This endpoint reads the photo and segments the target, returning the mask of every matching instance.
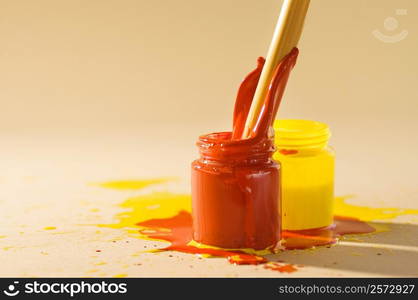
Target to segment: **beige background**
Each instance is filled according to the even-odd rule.
[[[25,225],[35,232],[44,226],[53,226],[51,207],[56,207],[55,217],[75,231],[72,241],[80,239],[73,218],[65,217],[67,210],[78,211],[88,220],[91,216],[79,206],[79,201],[97,201],[107,208],[103,218],[109,221],[115,212],[113,206],[124,199],[114,193],[107,202],[102,202],[95,193],[85,192],[87,182],[140,177],[179,175],[184,178],[184,191],[188,190],[189,163],[196,155],[194,143],[198,135],[206,132],[230,129],[234,97],[240,81],[255,66],[256,56],[265,55],[282,1],[274,0],[252,1],[246,0],[210,1],[190,0],[160,1],[118,0],[61,1],[51,0],[0,0],[0,99],[1,103],[0,146],[2,172],[0,176],[0,212],[6,236],[12,236],[11,240],[0,240],[0,244],[6,247],[21,243],[16,227]],[[338,195],[355,194],[358,203],[412,208],[417,207],[418,102],[417,97],[418,71],[418,2],[414,0],[312,0],[300,46],[301,52],[297,66],[293,73],[279,113],[279,118],[307,118],[329,123],[334,134],[331,142],[337,152],[336,191]],[[4,265],[0,276],[39,275],[38,264]],[[0,253],[21,260],[39,244],[65,244],[60,240],[53,242],[39,232],[39,243],[25,244],[25,249]],[[390,36],[407,29],[408,37],[396,43],[385,43],[375,38],[371,32],[376,29]],[[86,275],[82,268],[73,263],[74,271],[46,271],[40,275]],[[382,25],[387,17],[396,17],[400,26],[391,32]],[[148,272],[130,273],[138,276],[157,273],[151,267]],[[407,15],[396,15],[396,9],[407,9]],[[325,273],[314,269],[307,274],[319,276]],[[41,206],[41,210],[32,212],[29,208]],[[105,275],[121,273],[111,269]],[[349,274],[339,271],[328,276]],[[38,260],[45,267],[49,262]]]

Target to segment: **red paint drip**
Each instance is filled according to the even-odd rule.
[[[197,254],[208,255],[227,258],[230,263],[240,265],[250,265],[265,264],[264,268],[280,272],[290,273],[297,270],[296,265],[274,262],[270,262],[265,258],[258,255],[248,254],[238,250],[228,250],[216,248],[202,248],[188,245],[192,240],[192,218],[190,213],[186,211],[180,211],[178,214],[170,218],[152,219],[135,224],[141,226],[140,233],[149,238],[159,240],[170,242],[170,245],[158,251],[175,251],[192,254]],[[367,223],[354,218],[336,216],[334,225],[329,227],[311,230],[295,231],[286,231],[282,232],[283,241],[282,245],[287,249],[306,249],[314,247],[327,245],[335,243],[340,236],[347,234],[355,234],[370,233],[376,230]]]
[[[291,155],[296,154],[299,152],[296,150],[292,150],[283,149],[279,150],[279,154],[280,153],[284,155]]]

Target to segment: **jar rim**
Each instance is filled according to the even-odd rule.
[[[285,120],[277,120],[274,122],[275,138],[275,144],[280,149],[309,148],[320,148],[326,146],[331,136],[331,133],[328,125],[324,123],[310,120],[294,119],[287,119]]]
[[[197,144],[200,154],[205,157],[217,160],[229,160],[233,161],[253,159],[264,157],[270,157],[275,151],[274,142],[273,138],[255,138],[236,140],[231,140],[232,132],[215,132],[199,136]]]

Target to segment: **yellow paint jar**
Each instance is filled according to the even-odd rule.
[[[302,230],[326,227],[333,223],[334,177],[334,169],[335,155],[333,149],[328,146],[330,131],[326,124],[314,121],[304,120],[276,120],[274,124],[276,153],[272,157],[280,162],[282,170],[282,230]]]

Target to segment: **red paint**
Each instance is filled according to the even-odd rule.
[[[298,48],[294,48],[277,66],[270,84],[266,99],[260,114],[259,118],[252,134],[252,138],[263,137],[269,136],[269,128],[274,121],[291,71],[296,63],[299,52]],[[259,57],[257,61],[257,68],[248,74],[241,84],[238,91],[235,104],[233,119],[233,126],[232,139],[237,140],[241,139],[248,113],[250,109],[254,94],[265,62],[265,58]]]
[[[334,220],[336,226],[334,230],[335,234],[338,236],[340,236],[348,234],[360,234],[371,233],[375,231],[375,228],[370,225],[367,223],[355,218],[342,216],[336,216],[335,215]]]
[[[237,264],[249,264],[253,265],[263,263],[267,261],[264,257],[249,254],[239,251],[230,251],[221,249],[203,248],[194,247],[187,244],[192,241],[193,230],[192,229],[192,219],[191,214],[185,211],[181,211],[175,216],[171,218],[161,219],[153,219],[138,223],[139,224],[136,225],[146,227],[139,232],[150,238],[167,241],[171,243],[168,247],[159,250],[164,251],[177,251],[185,253],[198,254],[205,254],[214,256],[227,258],[230,263]],[[150,228],[155,232],[149,232]]]
[[[282,244],[286,249],[302,249],[311,248],[317,246],[322,246],[336,243],[339,237],[346,234],[362,234],[374,232],[375,228],[364,222],[354,218],[335,216],[334,219],[334,224],[328,227],[315,229],[294,231],[285,231],[281,233],[284,240]]]
[[[291,155],[296,154],[299,152],[296,150],[292,150],[283,149],[279,150],[279,154],[280,153],[284,155]]]
[[[271,84],[258,120],[250,139],[240,139],[261,71],[265,60],[259,57],[257,68],[246,77],[239,89],[234,110],[233,132],[225,132],[208,134],[200,137],[198,143],[200,158],[192,163],[192,198],[194,238],[197,242],[224,248],[243,248],[264,249],[275,246],[280,239],[280,172],[279,165],[271,159],[275,149],[271,131],[271,127],[287,82],[291,70],[296,62],[298,51],[296,47],[276,68]]]
[[[292,273],[298,270],[297,269],[294,264],[285,264],[276,262],[272,262],[265,265],[264,268],[267,269],[280,272],[283,273]]]
[[[249,265],[264,264],[265,268],[270,270],[289,273],[297,270],[296,265],[274,262],[270,262],[265,258],[261,256],[248,254],[238,250],[230,250],[206,248],[201,248],[187,245],[193,240],[192,218],[189,212],[181,211],[178,214],[170,218],[152,219],[142,222],[136,224],[143,228],[139,230],[143,235],[149,238],[170,242],[170,245],[158,251],[175,251],[193,254],[205,254],[218,257],[226,257],[230,263],[240,265],[245,264]],[[282,245],[287,249],[304,249],[332,244],[336,242],[341,235],[368,233],[375,231],[375,229],[365,222],[352,218],[337,216],[335,219],[335,225],[325,228],[306,231],[286,231],[282,233],[283,239]]]

